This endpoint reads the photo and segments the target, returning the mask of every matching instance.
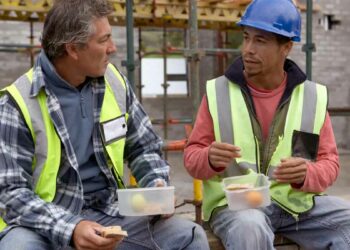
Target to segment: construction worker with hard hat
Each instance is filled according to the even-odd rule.
[[[223,76],[207,82],[205,95],[199,108],[194,128],[185,149],[184,162],[189,173],[196,178],[202,179],[204,192],[203,205],[204,218],[209,224],[214,233],[220,238],[226,249],[274,249],[274,234],[279,234],[295,242],[305,249],[350,249],[350,203],[340,198],[323,195],[336,179],[339,173],[339,163],[337,149],[330,118],[327,109],[327,90],[325,86],[308,80],[300,68],[291,60],[287,58],[295,42],[301,41],[301,15],[291,0],[253,0],[238,23],[243,30],[242,56],[235,60]],[[232,210],[228,208],[222,184],[222,179],[231,176],[250,175],[255,176],[258,172],[270,178],[270,190],[271,204],[266,206]]]
[[[141,187],[158,188],[169,185],[169,165],[161,156],[162,141],[155,133],[143,108],[136,98],[128,81],[110,61],[110,57],[116,52],[108,17],[114,11],[108,0],[60,0],[54,2],[45,19],[42,35],[42,52],[38,55],[34,67],[0,92],[0,250],[37,250],[74,249],[78,250],[147,249],[164,249],[209,250],[206,234],[200,226],[191,221],[175,216],[146,216],[150,210],[143,192],[129,193],[130,205],[118,196],[117,191],[125,188],[124,161]],[[121,216],[120,211],[122,206],[132,209],[136,216]],[[152,213],[159,213],[163,209],[159,209]]]

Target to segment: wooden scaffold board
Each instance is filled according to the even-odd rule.
[[[134,21],[135,27],[161,27],[165,25],[168,27],[187,28],[189,12],[188,0],[134,0]],[[198,24],[199,28],[223,30],[228,29],[234,29],[237,22],[243,13],[246,7],[252,0],[197,0],[198,18]],[[43,21],[47,12],[52,5],[53,0],[0,0],[0,20],[33,21]],[[110,0],[114,10],[111,19],[111,24],[121,26],[125,25],[126,11],[125,0]],[[293,0],[301,10],[305,9],[305,5],[299,0]]]

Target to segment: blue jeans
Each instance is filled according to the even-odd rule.
[[[153,220],[154,217],[126,217],[120,216],[114,217],[108,216],[96,210],[88,209],[82,212],[82,216],[89,220],[97,222],[105,226],[115,225],[119,225],[128,232],[128,237],[126,237],[118,247],[118,249],[125,250],[176,250],[183,249],[190,250],[209,249],[208,242],[204,230],[196,224],[190,221],[178,218],[176,216],[166,219]],[[17,227],[7,233],[0,242],[0,250],[7,250],[11,249],[18,250],[50,250],[55,249],[47,239],[28,229],[21,227]],[[64,248],[67,250],[73,248]]]
[[[304,249],[310,249],[314,250],[323,249],[345,250],[350,249],[350,203],[337,197],[327,196],[316,196],[314,209],[299,215],[298,221],[274,203],[269,206],[261,209],[252,209],[236,211],[229,210],[227,207],[214,213],[210,221],[210,225],[213,231],[222,241],[226,249],[244,250],[255,249],[263,250],[268,249],[274,249],[273,242],[275,233],[280,234],[290,239],[298,244]]]

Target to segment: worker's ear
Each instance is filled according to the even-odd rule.
[[[71,57],[75,60],[79,59],[78,58],[78,49],[77,44],[71,43],[67,43],[66,45],[65,43],[65,48],[67,55]]]
[[[293,43],[294,45],[293,41],[289,41],[283,45],[283,49],[285,58],[288,56],[290,52],[293,47]]]

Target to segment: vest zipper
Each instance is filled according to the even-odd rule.
[[[298,231],[299,227],[299,217],[300,213],[294,211],[284,206],[284,205],[280,203],[276,200],[271,197],[271,201],[272,200],[285,211],[288,213],[295,219],[296,223],[296,231]],[[311,208],[309,210],[305,211],[305,212],[309,211],[313,209],[315,205],[314,197],[318,195],[314,195],[313,198],[313,204]]]
[[[292,215],[294,218],[296,222],[296,231],[298,231],[298,230],[299,216],[297,215]]]
[[[260,139],[261,137],[262,139],[261,126],[256,116],[254,106],[253,108],[253,103],[251,98],[249,98],[250,96],[248,92],[243,88],[241,86],[241,90],[244,94],[243,96],[248,106],[247,108],[251,110],[250,111],[249,114],[253,116],[253,117],[257,122],[259,126],[260,130],[258,131],[260,135]],[[254,129],[253,123],[251,122],[252,129],[255,136],[254,135],[256,147],[256,156],[257,172],[260,173],[261,173],[260,154],[260,148],[259,141],[256,135],[255,134],[256,131]]]
[[[82,118],[86,118],[85,102],[85,100],[82,94],[80,92],[80,105]]]
[[[286,99],[277,107],[273,120],[271,126],[270,124],[269,134],[264,146],[263,157],[263,163],[267,163],[268,163],[265,170],[265,174],[267,175],[269,171],[271,159],[272,158],[274,151],[271,155],[270,153],[269,150],[273,133],[276,122],[276,117],[278,112],[280,112],[283,106],[289,101],[291,97],[290,97]],[[276,151],[276,149],[278,145],[276,145],[275,149]],[[280,139],[278,142],[279,143]],[[270,158],[269,156],[270,154]],[[270,159],[268,159],[269,157]],[[264,165],[266,164],[262,164]]]
[[[259,173],[261,173],[260,159],[260,155],[259,151],[260,147],[258,138],[255,136],[254,135],[255,141],[256,148],[255,146],[256,153],[256,157],[257,171]]]
[[[271,197],[272,200],[285,211],[291,215],[295,220],[297,224],[296,225],[298,231],[299,214],[299,213],[292,210],[288,208],[276,200]]]

